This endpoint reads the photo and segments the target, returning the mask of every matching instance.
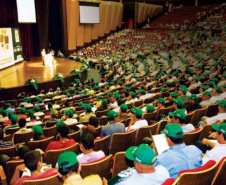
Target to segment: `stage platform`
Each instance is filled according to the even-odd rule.
[[[5,69],[0,70],[0,87],[3,88],[11,88],[24,86],[26,80],[30,78],[31,76],[37,79],[38,83],[41,83],[51,81],[54,76],[59,72],[63,74],[65,78],[71,76],[70,73],[74,68],[78,68],[78,69],[83,65],[79,62],[77,62],[73,60],[58,58],[54,58],[57,62],[57,64],[53,66],[44,66],[41,57],[36,57],[34,58],[33,58],[29,61],[24,61],[16,64]]]

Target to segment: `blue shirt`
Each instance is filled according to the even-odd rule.
[[[187,146],[183,143],[184,144],[179,144],[171,147],[167,150],[165,151],[157,157],[157,165],[159,165],[159,164],[163,166],[169,171],[170,175],[170,177],[176,179],[180,171],[188,169],[193,169],[201,166],[202,164],[202,151],[195,146],[192,145],[188,146]]]
[[[125,125],[122,123],[109,123],[103,127],[101,131],[101,135],[100,135],[101,137],[105,136],[110,135],[110,141],[109,145],[111,142],[112,136],[114,133],[125,132]]]

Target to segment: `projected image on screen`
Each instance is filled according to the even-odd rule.
[[[17,4],[18,18],[18,22],[21,23],[36,23],[36,19],[35,4],[35,0],[17,0]]]
[[[80,5],[80,23],[94,24],[98,24],[99,22],[99,4],[96,4],[96,6]]]

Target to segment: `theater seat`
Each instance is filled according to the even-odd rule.
[[[218,166],[217,170],[213,178],[211,185],[222,185],[226,183],[226,157],[224,157],[220,162]]]
[[[166,180],[162,185],[174,185],[172,184],[176,181],[175,180],[174,178],[170,178]]]
[[[109,147],[110,135],[103,137],[95,140],[94,143],[94,151],[97,151],[102,150],[105,154],[106,155],[110,154],[109,153]]]

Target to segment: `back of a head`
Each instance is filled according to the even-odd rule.
[[[85,149],[89,149],[93,148],[94,144],[94,137],[92,133],[88,132],[83,132],[82,136],[81,134],[81,139],[80,140],[83,145]]]
[[[97,128],[99,124],[98,125],[98,121],[97,117],[93,116],[92,115],[89,119],[89,124],[95,127],[96,128]]]
[[[65,124],[60,125],[62,126],[57,127],[57,130],[59,134],[60,134],[62,138],[67,138],[69,133],[69,127]]]
[[[21,128],[25,127],[26,123],[26,119],[22,118],[20,119],[19,119],[18,123],[20,128]]]
[[[30,118],[31,120],[35,120],[36,118],[36,116],[35,115],[31,115]]]
[[[33,151],[35,150],[31,151],[30,151],[25,154],[24,159],[25,166],[32,172],[36,170],[37,170],[37,165],[40,160],[41,162],[41,155],[39,151]]]
[[[2,140],[4,136],[4,133],[2,129],[0,129],[0,140]]]

